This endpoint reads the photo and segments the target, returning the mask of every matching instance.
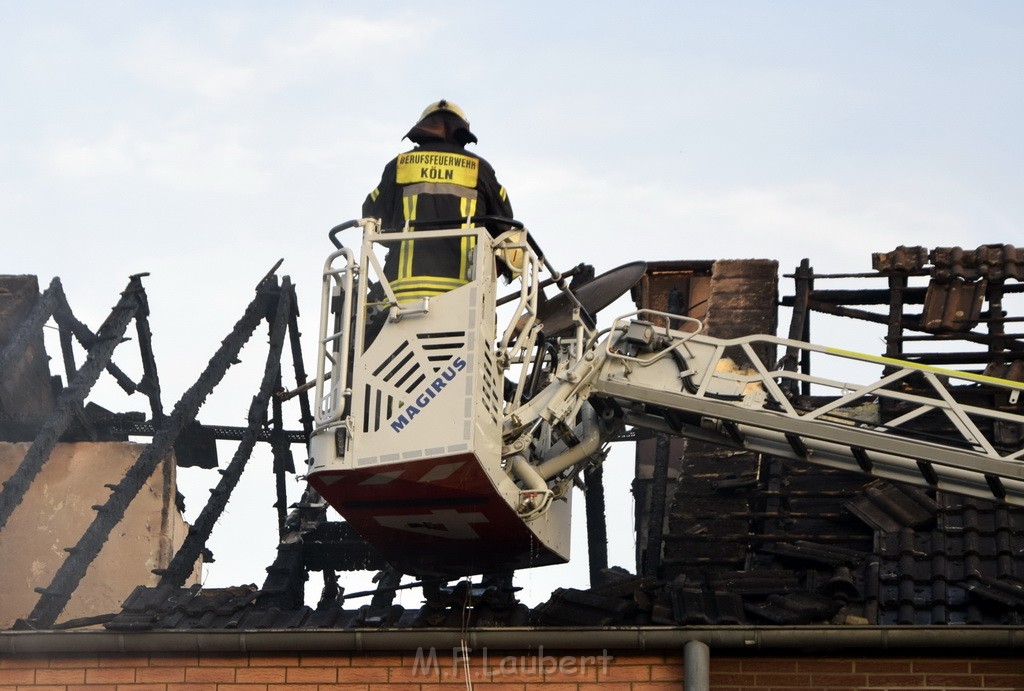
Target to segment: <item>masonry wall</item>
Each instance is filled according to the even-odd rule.
[[[426,650],[408,653],[298,653],[234,655],[166,655],[0,656],[0,691],[433,691],[466,689],[466,660],[459,650]],[[870,689],[998,690],[1024,689],[1024,662],[1018,657],[971,657],[939,654],[932,656],[876,655],[833,657],[782,655],[739,655],[711,650],[711,688],[724,691],[754,689]],[[518,651],[470,650],[469,667],[474,689],[495,691],[633,691],[683,688],[683,651],[654,652],[620,651],[546,651],[531,655]]]

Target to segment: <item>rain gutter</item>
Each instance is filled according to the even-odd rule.
[[[623,650],[682,649],[693,640],[717,650],[741,650],[792,649],[810,651],[862,649],[881,650],[925,648],[1004,652],[1024,650],[1024,627],[988,626],[901,626],[897,627],[815,626],[783,627],[692,627],[564,628],[499,628],[462,630],[456,629],[387,629],[180,630],[121,632],[102,630],[54,631],[0,631],[0,655],[99,653],[235,653],[297,651],[407,651],[430,647],[442,649],[460,647],[463,642],[472,649],[533,650],[542,646],[551,650],[586,649]]]

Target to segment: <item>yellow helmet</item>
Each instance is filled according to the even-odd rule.
[[[444,98],[427,106],[422,113],[418,121],[406,135],[410,140],[419,143],[426,137],[439,137],[457,141],[462,144],[477,142],[477,138],[470,130],[470,126],[463,110],[455,104]],[[448,124],[442,124],[431,117],[440,114],[452,116],[444,119]]]
[[[427,106],[420,117],[420,121],[432,114],[438,112],[450,112],[454,114],[465,122],[468,130],[469,123],[463,110],[457,105],[445,99],[442,99]]]

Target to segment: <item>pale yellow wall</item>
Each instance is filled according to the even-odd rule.
[[[47,587],[67,554],[63,548],[74,546],[97,515],[91,506],[106,503],[111,491],[103,485],[119,481],[146,446],[121,442],[58,444],[28,492],[0,533],[0,629],[10,628],[16,619],[27,616],[40,597],[33,588]],[[57,622],[120,611],[121,602],[138,585],[155,585],[158,579],[150,570],[165,567],[186,535],[187,527],[175,506],[175,464],[172,458],[163,460],[128,509],[123,521],[113,531]],[[0,482],[9,479],[30,447],[27,443],[0,443]]]

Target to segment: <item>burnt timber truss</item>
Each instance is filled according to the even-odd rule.
[[[308,572],[323,571],[325,583],[321,606],[340,605],[355,595],[375,595],[371,605],[361,609],[356,623],[387,626],[400,616],[390,604],[401,578],[343,523],[327,521],[323,504],[309,491],[289,513],[284,488],[286,475],[295,471],[290,445],[306,443],[312,424],[300,344],[294,287],[271,272],[257,287],[254,298],[199,377],[168,414],[163,411],[142,275],[132,276],[116,306],[95,333],[73,316],[59,280],[55,278],[0,351],[0,387],[13,381],[28,346],[51,317],[57,325],[68,386],[58,393],[50,417],[35,421],[5,419],[5,434],[33,441],[28,457],[0,493],[0,531],[59,439],[152,437],[152,442],[104,504],[96,506],[96,516],[21,626],[50,629],[156,462],[174,447],[181,463],[215,468],[208,449],[218,439],[239,441],[238,448],[170,566],[160,572],[159,594],[178,593],[206,544],[258,441],[271,444],[278,499],[276,509],[281,543],[262,589],[238,594],[239,599],[283,610],[302,608]],[[718,456],[690,441],[684,454],[711,454],[719,469],[709,489],[719,515],[702,515],[701,499],[685,492],[703,484],[689,471],[690,486],[671,486],[667,468],[679,452],[668,435],[657,434],[655,440],[653,488],[638,504],[651,528],[638,538],[637,578],[608,569],[600,468],[587,474],[587,514],[592,592],[560,591],[534,615],[539,623],[610,623],[622,620],[724,622],[743,619],[743,604],[722,594],[726,588],[742,597],[791,592],[803,575],[757,581],[757,567],[802,559],[833,566],[832,589],[862,589],[866,580],[855,567],[872,548],[871,536],[853,531],[827,533],[793,506],[815,506],[830,529],[849,520],[831,517],[820,507],[888,493],[886,489],[799,468],[785,461]],[[1024,253],[1006,244],[973,250],[905,248],[873,256],[874,273],[817,275],[806,260],[793,273],[794,293],[779,302],[793,310],[789,338],[809,341],[812,314],[817,312],[885,326],[886,355],[927,364],[974,367],[990,375],[1024,381],[1024,334],[1009,333],[1007,327],[1024,319],[1005,314],[1004,297],[1024,292]],[[267,321],[270,342],[263,376],[242,427],[200,425],[196,420],[199,407],[224,376],[259,325]],[[1024,566],[1001,550],[999,573],[991,573],[977,560],[965,586],[944,574],[933,582],[1003,597],[1013,612],[1024,608],[1024,595],[1016,594]],[[105,370],[126,393],[141,392],[150,400],[150,415],[109,413],[84,405],[90,391]],[[704,550],[675,526],[713,520],[737,526],[735,549]],[[135,383],[111,359],[133,320],[135,324],[143,377]],[[928,517],[885,531],[874,541],[904,559],[922,537],[906,532],[928,522]],[[1020,540],[1019,510],[984,506],[943,519],[967,525],[970,511],[995,511],[1002,542]],[[439,590],[435,584],[433,605],[420,613],[420,626],[446,623],[445,608],[466,601],[462,590]],[[336,572],[350,570],[379,570],[377,591],[346,595]],[[509,581],[470,593],[513,622],[506,597]],[[828,290],[820,286],[829,279],[884,280],[885,288]],[[898,623],[920,623],[908,593],[900,595]],[[285,429],[284,403],[298,400],[300,430]],[[958,351],[910,352],[910,344],[966,344]],[[780,352],[785,368],[810,373],[811,361]],[[290,353],[296,388],[285,392],[282,361]],[[71,347],[74,338],[88,351],[84,365],[76,367]],[[723,516],[722,492],[741,500]],[[663,298],[679,312],[681,293],[669,291]],[[877,610],[885,595],[876,592],[873,623],[886,620]],[[801,488],[795,494],[782,487],[786,476]],[[900,589],[913,588],[914,578],[901,576]],[[931,512],[957,502],[941,497]],[[1019,435],[1021,430],[995,429],[993,435]],[[928,286],[910,286],[911,279],[927,278]],[[907,306],[922,305],[920,314],[908,312]],[[805,389],[792,392],[796,397],[813,395]],[[664,601],[667,582],[672,602]],[[762,315],[769,327],[776,317]]]
[[[0,531],[14,512],[59,439],[122,439],[130,435],[149,435],[153,439],[119,483],[108,486],[112,493],[104,504],[95,506],[96,516],[76,545],[67,549],[68,555],[48,586],[38,589],[40,600],[21,624],[31,628],[51,628],[132,500],[163,457],[178,446],[182,465],[190,463],[190,449],[203,449],[207,455],[192,462],[205,467],[215,466],[216,458],[210,459],[211,442],[221,438],[240,441],[237,450],[185,540],[167,568],[159,572],[161,585],[180,586],[192,571],[217,521],[227,504],[257,441],[269,441],[274,455],[274,471],[277,477],[279,529],[284,532],[287,506],[284,484],[285,473],[295,472],[289,444],[306,442],[311,418],[307,396],[298,395],[303,431],[285,431],[280,401],[275,401],[268,421],[267,409],[274,394],[282,391],[282,353],[288,335],[297,383],[304,384],[294,290],[287,276],[280,282],[272,272],[258,284],[255,296],[193,385],[184,393],[168,416],[163,412],[148,320],[148,305],[140,274],[132,277],[115,307],[95,334],[73,316],[60,281],[55,278],[0,352],[0,381],[9,382],[47,320],[52,316],[59,330],[62,354],[69,384],[59,392],[51,415],[42,422],[18,420],[5,426],[4,437],[11,440],[26,438],[26,429],[35,428],[26,458],[0,491]],[[245,428],[200,426],[195,420],[200,407],[221,380],[262,321],[269,323],[270,344],[262,381],[250,406]],[[150,402],[150,420],[140,420],[138,414],[116,415],[82,405],[103,370],[109,372],[125,392],[144,391]],[[110,360],[131,321],[135,320],[144,375],[140,382],[134,382]],[[72,336],[88,351],[85,363],[76,370],[71,345]]]

